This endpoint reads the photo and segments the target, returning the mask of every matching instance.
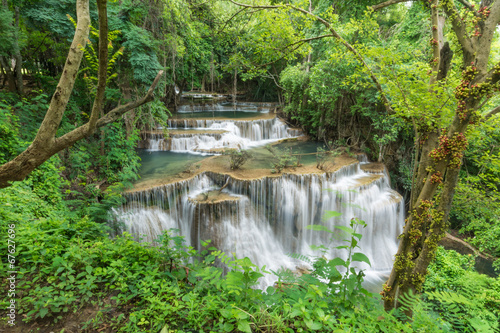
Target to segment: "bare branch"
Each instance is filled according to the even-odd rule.
[[[145,96],[135,101],[119,106],[107,113],[104,117],[100,118],[97,122],[97,127],[101,127],[108,124],[113,122],[118,119],[121,115],[150,101],[154,99],[153,93],[156,87],[164,73],[164,71],[160,70],[157,75],[152,84],[148,90]]]
[[[378,10],[386,7],[391,5],[403,2],[415,1],[413,0],[389,0],[374,6],[370,7],[373,11],[377,11]]]
[[[101,127],[116,121],[121,116],[127,112],[144,104],[154,99],[153,92],[163,75],[164,71],[160,70],[147,92],[145,96],[135,101],[116,107],[104,116],[97,120],[95,128]],[[91,132],[88,123],[87,123],[56,139],[55,144],[55,149],[59,151],[67,147],[72,145],[76,142],[93,133],[93,129]]]
[[[328,37],[334,37],[334,35],[330,34],[326,35],[323,35],[315,37],[303,39],[299,40],[284,47],[282,50],[289,48],[298,44],[300,44],[292,49],[289,53],[292,53],[301,47],[304,43],[309,41],[316,40]],[[284,55],[277,59],[264,64],[256,65],[257,68],[265,67],[275,63],[285,58],[286,54],[284,54]]]
[[[220,28],[216,34],[217,35],[221,33],[232,20],[233,19],[237,16],[242,12],[246,10],[248,8],[241,8],[240,10],[235,13],[225,22],[223,27],[221,29]]]
[[[300,43],[303,43],[315,40],[322,39],[328,37],[334,37],[334,35],[332,34],[326,34],[328,35],[324,35],[308,38],[302,39],[288,45],[283,48],[283,50],[284,50],[290,47]]]

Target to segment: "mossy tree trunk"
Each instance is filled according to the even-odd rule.
[[[389,310],[398,306],[397,297],[409,291],[417,292],[421,290],[429,264],[433,260],[439,241],[445,236],[450,209],[461,165],[463,154],[467,147],[466,131],[469,126],[486,119],[491,115],[481,118],[478,111],[484,101],[496,88],[500,78],[500,63],[489,69],[488,64],[493,36],[496,26],[500,21],[500,1],[483,1],[479,9],[469,8],[477,18],[476,33],[472,36],[468,36],[464,22],[460,18],[458,10],[452,0],[429,0],[431,9],[433,60],[433,71],[429,88],[432,92],[434,84],[446,76],[446,68],[450,61],[450,50],[441,40],[439,11],[443,10],[451,24],[462,51],[463,72],[460,84],[454,89],[458,105],[450,125],[446,128],[439,128],[437,122],[430,126],[416,124],[418,155],[415,162],[418,166],[415,171],[409,212],[391,274],[384,287],[383,295],[385,308]]]
[[[451,25],[462,52],[462,63],[463,71],[461,81],[454,91],[458,106],[449,127],[441,129],[437,119],[431,119],[430,125],[419,118],[425,116],[425,110],[419,115],[409,119],[414,124],[417,144],[413,182],[409,213],[391,274],[384,288],[383,294],[385,307],[388,311],[398,305],[397,296],[411,290],[417,292],[421,289],[429,264],[434,257],[438,242],[444,237],[447,227],[447,222],[464,152],[467,147],[466,130],[472,124],[486,120],[500,112],[500,107],[495,108],[485,115],[479,115],[478,110],[499,87],[500,75],[500,63],[488,67],[493,36],[497,26],[500,22],[500,0],[482,0],[479,8],[475,8],[465,0],[459,0],[460,4],[474,16],[474,29],[471,36],[453,0],[426,0],[422,2],[430,7],[432,36],[430,41],[433,53],[431,77],[429,81],[429,91],[433,92],[437,83],[445,78],[451,61],[452,54],[448,44],[443,41],[442,32],[444,21],[440,15],[444,13]],[[313,39],[330,37],[346,47],[366,70],[368,76],[380,93],[380,97],[388,113],[395,113],[376,75],[356,48],[343,39],[328,21],[309,11],[291,4],[263,5],[251,5],[229,0],[240,7],[275,10],[286,8],[303,14],[323,24],[330,33]],[[395,4],[412,0],[388,0],[370,8],[376,10]]]

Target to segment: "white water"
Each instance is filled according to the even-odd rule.
[[[296,137],[301,134],[297,131],[291,131],[287,125],[276,117],[272,119],[263,119],[247,121],[223,120],[195,120],[169,121],[169,127],[173,129],[184,129],[199,130],[201,134],[179,135],[172,135],[171,139],[167,141],[162,134],[154,135],[150,136],[147,145],[147,150],[169,150],[177,152],[210,152],[217,149],[230,148],[246,149],[253,147],[260,146],[283,139],[288,138]],[[216,135],[205,132],[210,130],[227,131],[222,134]]]
[[[190,199],[203,192],[219,188],[227,181],[227,176],[207,174],[197,176],[192,179],[139,192],[128,194],[128,204],[114,211],[116,219],[124,224],[129,231],[137,235],[144,235],[146,241],[152,241],[164,230],[178,228],[190,246],[200,249],[200,240],[211,239],[213,245],[227,253],[235,253],[237,257],[249,257],[256,265],[273,270],[283,267],[293,270],[305,264],[291,258],[288,254],[295,253],[312,256],[319,255],[310,249],[310,245],[324,245],[330,248],[341,245],[340,239],[330,243],[330,234],[306,229],[310,224],[322,224],[333,230],[335,226],[348,226],[351,217],[357,217],[365,221],[368,226],[358,232],[362,234],[359,251],[367,255],[372,264],[371,268],[364,264],[358,266],[367,270],[367,277],[371,282],[381,284],[392,267],[393,257],[397,250],[397,236],[401,233],[404,222],[404,204],[400,195],[390,189],[387,175],[374,176],[363,172],[357,163],[330,174],[297,175],[284,175],[280,177],[246,181],[231,179],[225,191],[239,199],[215,204],[199,203]],[[323,221],[322,216],[327,209],[343,213],[340,217]],[[261,281],[261,287],[271,285],[276,278],[270,275]],[[329,250],[328,257],[345,257],[345,253],[338,250]],[[367,181],[370,176],[375,179]]]
[[[201,104],[200,103],[192,104],[186,104],[178,106],[177,111],[179,113],[211,112],[213,111],[218,112],[229,112],[233,111],[246,112],[268,112],[277,105],[274,103],[263,103],[241,102],[236,103],[236,104],[228,102],[223,103],[219,102],[209,102]]]

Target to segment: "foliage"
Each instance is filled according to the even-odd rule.
[[[19,132],[18,119],[13,112],[12,107],[4,100],[0,100],[0,163],[2,164],[8,161],[17,155],[19,147],[21,143],[18,136]]]
[[[437,252],[435,261],[429,266],[429,275],[424,285],[424,296],[433,310],[439,313],[451,324],[456,331],[467,332],[493,332],[499,330],[500,304],[499,278],[494,279],[476,272],[473,267],[474,263],[474,257],[461,255],[452,250],[446,251],[440,247]]]
[[[84,55],[87,65],[85,68],[80,69],[79,73],[85,73],[83,77],[91,96],[95,97],[97,89],[98,80],[97,76],[99,65],[97,52],[93,45],[92,41],[89,39],[85,48],[84,49]],[[119,36],[120,32],[118,29],[113,31],[108,31],[108,36],[107,40],[108,48],[108,58],[107,71],[106,86],[110,85],[111,81],[117,77],[117,73],[113,73],[115,65],[119,57],[123,55],[124,47],[122,47],[115,51],[113,49],[113,41]],[[99,35],[99,31],[91,25],[90,28],[90,35],[98,41]],[[77,22],[68,14],[68,18],[76,28]]]
[[[384,313],[379,300],[362,288],[363,272],[353,268],[352,263],[369,261],[364,255],[355,251],[360,235],[356,230],[365,224],[357,219],[352,219],[350,227],[341,227],[336,231],[326,230],[319,225],[309,227],[319,232],[340,233],[346,242],[338,247],[348,252],[346,259],[326,259],[322,256],[310,259],[313,263],[311,273],[298,277],[285,273],[278,273],[280,279],[275,286],[263,291],[255,287],[260,277],[270,272],[255,265],[247,258],[234,258],[210,246],[210,242],[203,242],[204,249],[199,253],[184,245],[182,237],[176,235],[175,230],[166,231],[157,241],[158,246],[137,242],[127,233],[110,240],[103,226],[92,221],[88,216],[75,217],[62,202],[51,202],[39,196],[24,182],[0,191],[0,212],[3,231],[8,224],[16,223],[16,255],[19,259],[18,288],[20,302],[19,313],[28,322],[58,323],[69,313],[90,307],[99,309],[95,317],[89,318],[84,325],[84,330],[98,330],[104,327],[110,327],[118,332],[157,332],[161,330],[180,332],[198,331],[209,332],[305,332],[360,331],[445,332],[446,324],[433,315],[417,307],[414,323],[403,323],[397,320],[397,313]],[[6,250],[5,244],[0,244],[0,250]],[[230,268],[226,275],[224,266]]]
[[[338,150],[326,150],[322,147],[318,147],[317,149],[316,158],[316,167],[321,170],[327,171],[327,163],[330,161],[331,162],[331,158],[335,157],[340,155],[342,153]],[[327,146],[332,147],[333,143]]]
[[[498,184],[500,183],[500,133],[498,127],[500,120],[496,118],[487,123],[483,123],[472,130],[469,148],[465,155],[464,168],[455,195],[451,212],[451,223],[453,228],[458,229],[467,236],[469,241],[480,250],[498,257],[500,256],[500,222],[498,218],[500,213],[499,209],[500,195]]]
[[[11,12],[7,10],[2,6],[0,9],[0,56],[11,55],[9,54],[13,48],[12,42],[15,34],[15,30],[13,24],[13,16]]]
[[[248,161],[252,156],[248,151],[242,150],[231,150],[228,154],[230,158],[230,168],[231,170],[235,170],[240,169],[242,165]]]
[[[271,173],[281,173],[285,168],[292,167],[298,167],[299,163],[296,157],[292,154],[292,148],[286,149],[287,148],[282,149],[275,147],[271,145],[267,145],[266,148],[273,156],[273,160],[271,163]]]

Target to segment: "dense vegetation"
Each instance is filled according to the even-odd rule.
[[[498,328],[500,281],[480,274],[473,270],[473,258],[450,251],[439,250],[437,259],[433,262],[422,296],[408,295],[403,301],[404,307],[388,313],[384,312],[379,295],[372,295],[362,288],[363,273],[354,269],[340,274],[336,267],[349,267],[351,262],[368,260],[362,254],[355,252],[356,230],[365,224],[355,220],[346,234],[346,251],[351,251],[350,261],[319,258],[300,258],[313,264],[314,271],[297,278],[286,272],[276,272],[280,278],[275,287],[269,287],[265,292],[254,288],[259,277],[267,273],[265,267],[256,267],[247,259],[234,259],[206,244],[201,254],[183,246],[183,240],[172,229],[158,240],[160,246],[137,242],[127,233],[110,240],[104,226],[85,216],[74,215],[60,195],[56,182],[63,182],[53,161],[45,171],[24,183],[3,190],[0,197],[0,216],[6,225],[15,224],[19,271],[17,276],[18,314],[28,322],[36,321],[41,329],[48,324],[52,331],[66,327],[66,332],[81,322],[84,331],[153,332],[233,332],[330,332],[334,331],[385,332],[492,332]],[[234,269],[226,275],[213,263],[220,260]],[[404,309],[413,310],[413,320],[406,323]],[[19,332],[26,332],[31,325],[22,325],[18,322]],[[8,247],[3,242],[0,249],[6,253]],[[2,269],[8,270],[4,262]],[[4,288],[8,281],[3,280]]]
[[[166,72],[159,83],[155,100],[134,110],[49,159],[24,180],[0,191],[0,214],[2,271],[8,272],[8,230],[15,230],[17,274],[17,332],[46,326],[69,330],[72,322],[83,323],[86,331],[161,332],[298,332],[319,331],[488,332],[499,331],[500,281],[474,272],[472,258],[439,248],[419,295],[409,293],[400,300],[402,307],[384,313],[380,298],[361,289],[363,273],[354,270],[342,275],[334,267],[351,264],[322,258],[301,258],[313,263],[314,271],[299,278],[279,271],[280,283],[264,292],[253,287],[265,270],[244,259],[230,258],[207,245],[201,254],[185,247],[174,231],[165,234],[157,246],[136,242],[128,233],[111,239],[105,224],[110,207],[121,204],[121,191],[137,179],[140,162],[135,150],[141,130],[164,123],[179,101],[174,89],[246,93],[248,99],[281,101],[284,116],[332,149],[343,146],[358,148],[389,167],[394,185],[412,202],[411,189],[419,186],[413,176],[422,139],[415,125],[437,129],[448,127],[461,99],[454,93],[468,64],[462,64],[460,44],[448,17],[442,31],[454,54],[444,79],[428,88],[433,65],[433,30],[427,20],[434,8],[426,2],[400,3],[376,13],[364,12],[378,0],[292,3],[327,20],[348,43],[354,46],[381,84],[394,112],[389,114],[365,67],[317,20],[282,6],[276,10],[244,9],[224,1],[128,0],[108,3],[107,73],[105,101],[99,115],[103,116],[118,106],[143,96],[160,69]],[[75,1],[8,1],[3,1],[0,11],[0,63],[3,75],[0,89],[0,166],[24,151],[35,138],[63,70],[67,52],[75,31]],[[464,153],[449,219],[451,229],[487,255],[500,256],[500,126],[498,84],[487,93],[476,113],[484,119],[467,128],[468,148]],[[95,2],[89,3],[92,28],[74,87],[57,135],[70,132],[89,120],[98,85],[99,27]],[[475,34],[488,7],[476,1],[473,11],[458,0],[459,14],[470,23],[468,34]],[[490,68],[500,61],[499,35],[494,33],[489,61]],[[2,293],[2,324],[7,328],[9,297]],[[223,261],[234,270],[224,276],[214,262]],[[9,279],[2,275],[2,290],[9,290]],[[354,250],[355,235],[351,233],[347,247]],[[350,258],[363,261],[362,254]],[[362,221],[351,227],[362,228]]]

